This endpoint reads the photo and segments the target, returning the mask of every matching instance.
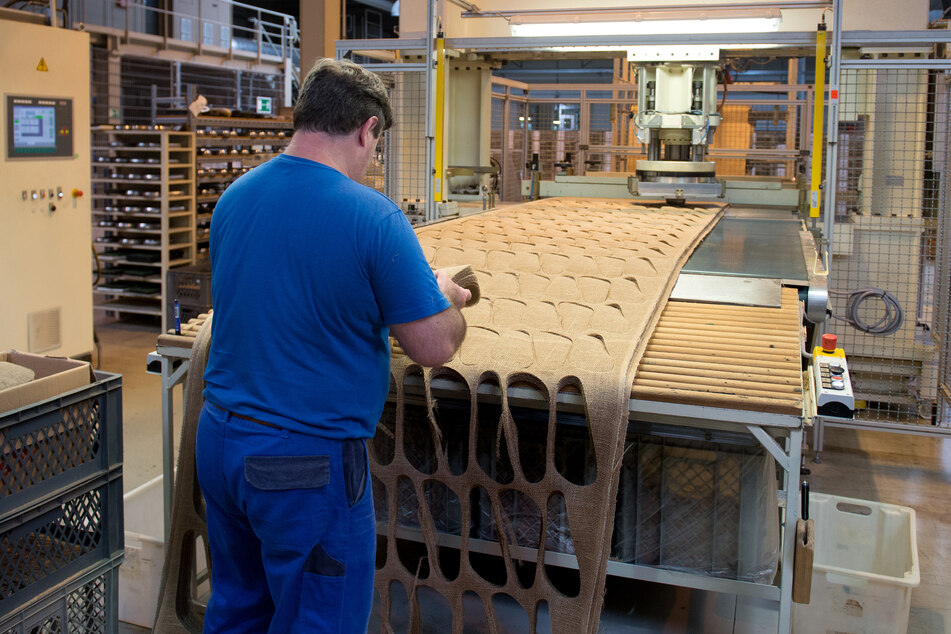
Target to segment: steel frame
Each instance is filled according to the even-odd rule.
[[[813,410],[810,383],[804,386],[804,412],[799,416],[630,399],[628,420],[694,429],[749,434],[769,453],[783,470],[783,480],[779,489],[779,504],[782,514],[780,572],[779,585],[760,584],[613,561],[607,566],[609,575],[768,600],[778,603],[777,632],[789,633],[791,625],[793,560],[799,503],[799,473],[802,456],[803,430],[806,421],[811,419]],[[546,409],[548,403],[547,396],[532,387],[511,387],[506,389],[509,404]],[[431,383],[432,398],[457,397],[464,392],[462,384],[445,378],[434,378]],[[579,394],[558,393],[557,402],[582,412],[585,403]],[[501,387],[483,383],[478,389],[479,396],[488,401],[501,400]],[[407,377],[405,385],[423,394],[422,378]],[[495,542],[484,542],[478,546],[482,552],[493,554],[501,553]],[[571,556],[551,559],[555,565],[577,567]],[[533,548],[519,548],[519,555],[532,562],[537,554]],[[405,528],[403,534],[406,538],[422,540],[421,532]],[[450,546],[459,540],[450,535],[440,535],[440,544]]]
[[[159,374],[161,382],[162,424],[161,431],[162,449],[164,541],[167,545],[170,534],[175,471],[174,458],[175,453],[174,438],[175,415],[174,410],[174,388],[185,382],[190,364],[191,349],[158,345],[156,351],[147,355],[146,367],[148,373]],[[156,373],[151,368],[155,362],[160,363],[160,371]],[[185,398],[183,389],[183,412]]]
[[[791,625],[793,561],[799,490],[798,485],[804,422],[810,419],[808,385],[806,385],[806,411],[800,416],[765,413],[630,399],[630,420],[690,428],[750,434],[771,454],[783,470],[783,481],[779,489],[782,518],[781,540],[782,548],[779,585],[759,584],[613,561],[608,564],[608,575],[762,599],[778,603],[778,632],[789,633]],[[174,468],[174,387],[186,382],[191,348],[158,346],[156,351],[148,355],[147,363],[161,362],[163,460],[166,543],[170,529]],[[536,389],[529,387],[515,387],[508,390],[509,402],[547,408],[547,398]],[[431,382],[433,397],[459,395],[462,385],[448,379],[438,378]],[[489,554],[501,554],[497,543],[470,539],[470,548]],[[585,403],[580,395],[559,393],[558,402],[581,409]],[[488,399],[501,398],[501,388],[486,384],[479,387],[479,394]],[[564,567],[577,567],[576,561],[571,556],[552,554],[551,563]],[[459,537],[439,534],[439,545],[458,546]],[[422,532],[401,528],[401,537],[422,541]],[[519,556],[532,562],[537,554],[535,549],[519,548]],[[422,393],[423,387],[420,379],[416,387]]]

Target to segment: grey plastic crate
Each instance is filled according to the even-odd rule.
[[[19,409],[0,414],[0,526],[8,519],[40,503],[50,496],[55,496],[79,482],[93,476],[106,473],[122,464],[122,420],[121,375],[97,372],[95,383]]]
[[[95,566],[67,580],[41,597],[13,613],[0,617],[0,634],[112,634],[118,632],[118,568],[121,562],[121,557]]]
[[[166,295],[170,303],[177,298],[182,306],[201,307],[206,306],[210,307],[212,302],[211,293],[211,272],[210,261],[201,264],[172,269],[168,270],[167,277],[168,284]]]
[[[0,615],[10,614],[59,587],[84,571],[122,556],[124,545],[121,466],[105,474],[94,476],[57,496],[7,519],[0,526]]]

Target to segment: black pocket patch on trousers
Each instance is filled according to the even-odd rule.
[[[347,439],[342,442],[342,455],[344,479],[348,503],[352,508],[361,498],[366,489],[367,473],[367,462],[365,441],[361,439]]]
[[[307,558],[304,565],[303,571],[330,577],[341,577],[345,575],[346,571],[346,565],[338,561],[329,555],[319,542],[313,548]]]
[[[326,455],[314,456],[245,456],[245,477],[248,483],[260,490],[284,490],[320,488],[326,486],[330,479],[330,457]]]

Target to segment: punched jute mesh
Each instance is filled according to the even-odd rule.
[[[499,631],[492,595],[506,594],[524,607],[534,632],[540,603],[547,602],[553,632],[596,632],[601,610],[632,383],[640,357],[683,263],[723,211],[721,205],[681,208],[619,200],[562,198],[537,201],[423,227],[416,233],[434,269],[469,264],[478,276],[482,300],[464,312],[469,328],[464,344],[444,369],[423,369],[395,350],[391,366],[397,397],[394,430],[378,430],[377,437],[393,434],[394,451],[383,456],[374,441],[372,473],[386,509],[386,552],[379,552],[375,584],[381,599],[383,628],[387,628],[395,582],[403,585],[410,599],[410,629],[421,627],[417,590],[423,586],[442,595],[452,610],[453,632],[463,631],[463,593],[475,593],[481,599],[490,631]],[[435,496],[461,507],[461,525],[467,529],[479,513],[472,505],[489,503],[506,571],[504,580],[483,577],[470,556],[470,531],[457,529],[460,547],[458,569],[444,570],[437,530],[445,530],[445,518],[431,507]],[[558,392],[568,386],[582,393],[597,473],[587,486],[562,477],[556,465],[556,405]],[[519,451],[519,431],[508,404],[507,387],[525,383],[533,385],[548,398],[547,437],[544,454],[530,474]],[[431,380],[447,375],[468,385],[470,397],[468,459],[455,456],[432,408]],[[420,471],[419,460],[407,455],[405,403],[404,377],[422,372],[435,462]],[[479,383],[497,380],[502,397],[493,452],[499,462],[511,465],[511,479],[503,482],[485,470],[478,459],[476,431],[480,416]],[[521,507],[538,510],[542,539],[537,539],[537,574],[528,582],[519,573],[515,546],[524,545],[505,510],[513,507],[513,491]],[[397,547],[399,497],[418,500],[415,511],[425,541],[426,577],[402,562]],[[576,597],[562,593],[545,571],[546,550],[561,529],[570,531],[581,585]],[[550,524],[566,517],[567,527]],[[553,516],[551,508],[564,504]]]

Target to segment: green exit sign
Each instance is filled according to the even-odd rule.
[[[273,114],[272,103],[272,98],[268,97],[256,97],[256,112],[259,114]]]

